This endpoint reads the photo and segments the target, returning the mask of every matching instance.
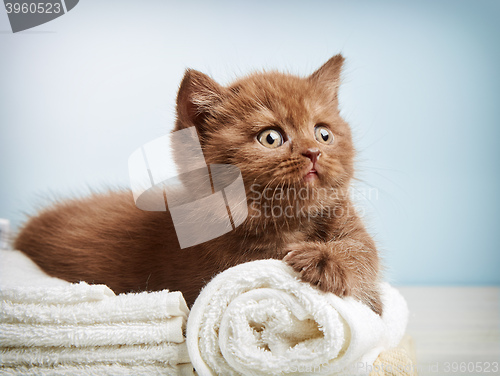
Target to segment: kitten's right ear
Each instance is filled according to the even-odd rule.
[[[186,128],[192,126],[196,126],[199,131],[202,131],[208,116],[214,113],[214,107],[224,99],[226,89],[220,85],[208,76],[198,71],[191,69],[187,69],[179,89],[177,97],[177,119],[174,131]]]

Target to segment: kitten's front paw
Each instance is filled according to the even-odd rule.
[[[361,268],[361,261],[349,258],[347,251],[352,244],[346,245],[340,242],[336,244],[331,243],[307,242],[295,244],[288,247],[288,252],[283,260],[291,266],[294,270],[300,274],[302,280],[308,282],[326,292],[331,292],[339,296],[351,296],[367,305],[376,313],[382,315],[383,308],[375,277],[359,273],[359,270],[369,271],[368,267]]]
[[[333,252],[324,245],[316,243],[300,243],[289,247],[289,251],[283,260],[291,266],[294,270],[300,274],[302,280],[306,281],[326,292],[331,292],[339,296],[346,296],[351,295],[352,286],[352,282],[348,272],[342,266],[340,260],[335,259]]]

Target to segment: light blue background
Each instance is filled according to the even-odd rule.
[[[186,66],[208,73],[222,83],[253,70],[267,68],[308,75],[331,56],[341,51],[347,59],[341,96],[342,113],[352,125],[358,149],[358,190],[368,194],[362,199],[367,225],[378,241],[390,281],[399,284],[500,284],[499,192],[500,132],[500,1],[251,1],[184,2],[176,1],[81,1],[71,12],[51,22],[25,32],[12,35],[5,10],[0,10],[0,217],[11,219],[16,227],[23,222],[23,212],[31,213],[50,196],[68,197],[109,186],[128,185],[127,160],[131,152],[144,143],[164,134],[173,126],[175,94]]]

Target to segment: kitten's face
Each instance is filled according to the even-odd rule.
[[[342,61],[340,57],[334,57],[311,77],[303,78],[277,73],[259,73],[237,81],[227,88],[222,87],[213,82],[197,82],[210,79],[204,75],[189,79],[198,85],[198,97],[193,91],[184,113],[182,109],[182,85],[179,95],[178,103],[179,117],[177,128],[185,127],[184,114],[197,128],[207,163],[226,163],[236,165],[241,171],[248,190],[252,186],[254,190],[289,188],[299,189],[336,188],[345,186],[352,176],[353,150],[349,126],[339,115],[337,98],[338,76]]]
[[[219,118],[215,116],[212,121],[217,124],[212,131],[205,134],[203,141],[204,152],[208,163],[230,163],[239,167],[246,183],[274,187],[282,185],[287,186],[338,186],[350,178],[352,171],[352,146],[349,128],[339,115],[337,107],[322,90],[307,80],[279,74],[259,74],[235,83],[230,89],[234,93],[219,105],[224,109],[224,115]]]

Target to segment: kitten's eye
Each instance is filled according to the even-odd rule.
[[[330,144],[334,141],[334,136],[332,132],[326,127],[322,125],[317,125],[315,128],[315,136],[317,140],[321,143],[326,144]]]
[[[283,143],[283,137],[279,131],[272,129],[268,129],[263,131],[259,134],[257,138],[260,143],[264,146],[268,148],[276,148],[282,145]]]

